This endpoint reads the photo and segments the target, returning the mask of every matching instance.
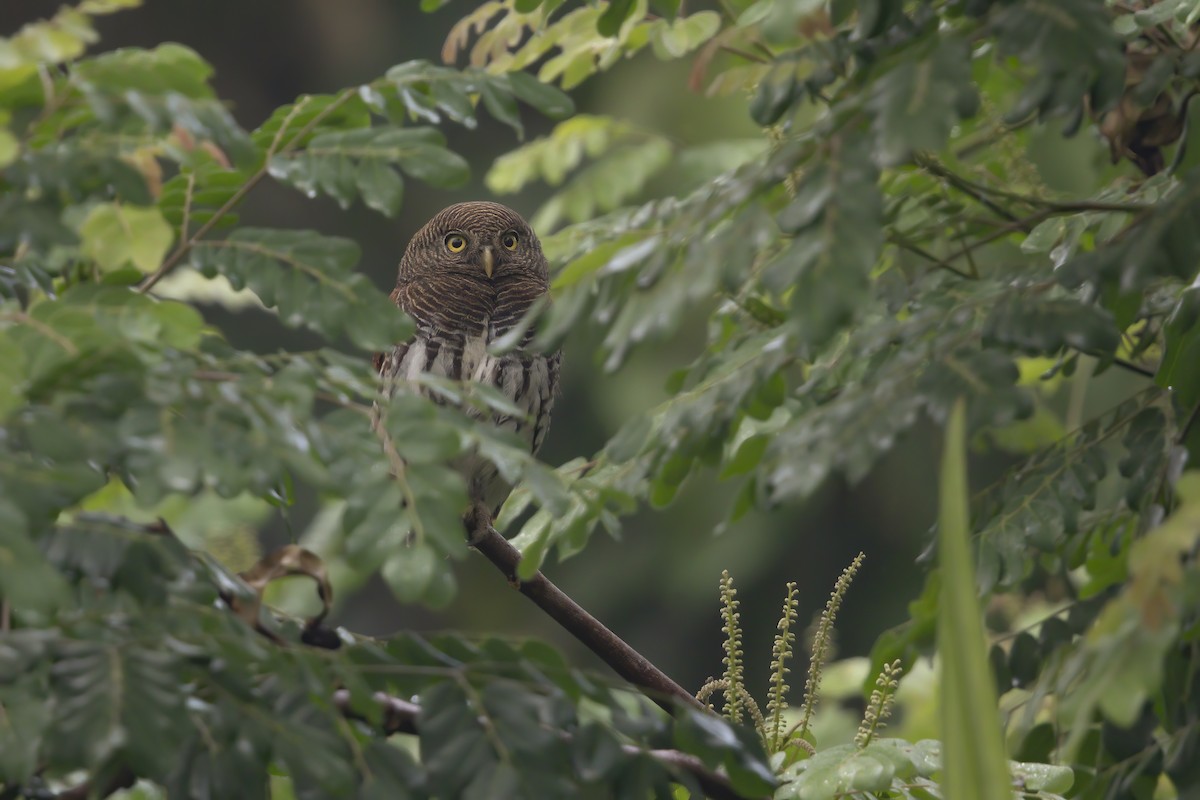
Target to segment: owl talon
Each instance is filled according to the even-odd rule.
[[[475,503],[464,516],[463,520],[467,533],[468,544],[473,547],[477,546],[486,536],[493,523],[493,516],[491,511],[484,503]]]

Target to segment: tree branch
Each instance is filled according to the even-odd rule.
[[[1154,379],[1157,371],[1128,360],[1114,357],[1112,360],[1112,364],[1117,367],[1149,379]]]
[[[715,800],[748,800],[745,796],[739,793],[726,777],[709,769],[696,757],[676,750],[664,749],[643,749],[631,744],[622,744],[622,750],[628,755],[645,754],[663,765],[688,774],[697,780],[706,796]],[[383,709],[382,731],[387,735],[398,733],[418,734],[421,709],[418,704],[377,691],[373,698]],[[352,709],[349,690],[342,689],[334,693],[334,704],[344,716],[362,721],[362,717]],[[559,737],[568,743],[573,739],[572,734],[558,730]]]
[[[1128,203],[1093,200],[1071,201],[1057,201],[1019,193],[986,185],[957,174],[930,156],[920,155],[914,158],[914,163],[932,174],[942,178],[960,191],[976,200],[994,212],[1012,222],[1022,222],[1015,215],[991,201],[988,196],[999,197],[1032,206],[1063,213],[1105,212],[1126,213],[1142,213],[1154,207],[1143,203]]]
[[[963,279],[970,280],[978,279],[978,275],[973,275],[960,269],[949,262],[927,251],[898,232],[892,232],[887,238],[888,242],[914,254],[930,262],[938,267],[948,271]]]
[[[516,573],[521,554],[490,525],[472,532],[473,546],[498,568],[508,579],[511,585],[527,597],[612,668],[621,677],[642,689],[647,696],[669,713],[675,713],[675,701],[702,708],[698,700],[571,599],[539,571],[527,580],[517,580]]]

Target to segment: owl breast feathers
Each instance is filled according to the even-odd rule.
[[[377,357],[376,367],[387,381],[385,392],[390,398],[399,382],[411,382],[423,373],[493,386],[524,413],[524,417],[493,414],[493,424],[516,433],[535,454],[545,438],[558,385],[561,352],[540,353],[529,350],[534,332],[529,329],[518,347],[498,356],[488,353],[489,346],[516,326],[534,303],[549,292],[548,266],[538,239],[524,219],[509,207],[489,202],[469,202],[450,206],[433,217],[410,241],[400,263],[397,284],[390,297],[418,323],[412,339],[396,345],[390,354]],[[464,475],[472,503],[494,514],[511,489],[491,464],[474,454],[463,457],[456,465]],[[482,413],[472,407],[466,412],[477,417]]]

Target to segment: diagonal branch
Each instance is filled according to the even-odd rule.
[[[515,588],[531,600],[567,631],[603,660],[620,676],[638,687],[669,713],[675,713],[677,703],[702,707],[698,700],[575,602],[539,571],[527,580],[518,580],[516,576],[521,553],[488,524],[486,530],[480,529],[472,533],[473,546],[498,568]]]
[[[708,769],[699,758],[676,750],[666,749],[644,749],[631,744],[623,744],[622,749],[629,755],[644,754],[663,765],[678,771],[687,773],[697,780],[706,796],[715,800],[747,800],[733,786],[727,777]],[[421,708],[418,704],[377,691],[373,699],[383,708],[382,731],[387,735],[398,733],[417,734],[419,730]],[[362,719],[352,708],[349,690],[342,689],[334,693],[334,704],[344,716],[354,719]],[[559,737],[568,743],[573,738],[569,732],[559,731]]]

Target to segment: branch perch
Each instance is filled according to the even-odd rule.
[[[703,708],[697,699],[570,598],[539,571],[527,580],[517,580],[516,573],[521,554],[491,526],[472,531],[473,546],[504,574],[510,583],[606,663],[622,678],[644,690],[647,696],[669,713],[675,713],[675,701]]]
[[[739,793],[726,777],[709,769],[696,757],[676,750],[664,749],[645,749],[629,744],[624,744],[621,749],[630,755],[645,754],[661,764],[689,774],[697,780],[706,796],[715,800],[747,800],[745,796]],[[398,733],[418,734],[421,709],[418,704],[377,691],[373,698],[382,708],[384,712],[381,728],[386,735]],[[334,693],[334,704],[346,718],[361,719],[352,709],[349,691],[342,689]],[[559,735],[567,743],[573,738],[570,733],[560,730]]]

